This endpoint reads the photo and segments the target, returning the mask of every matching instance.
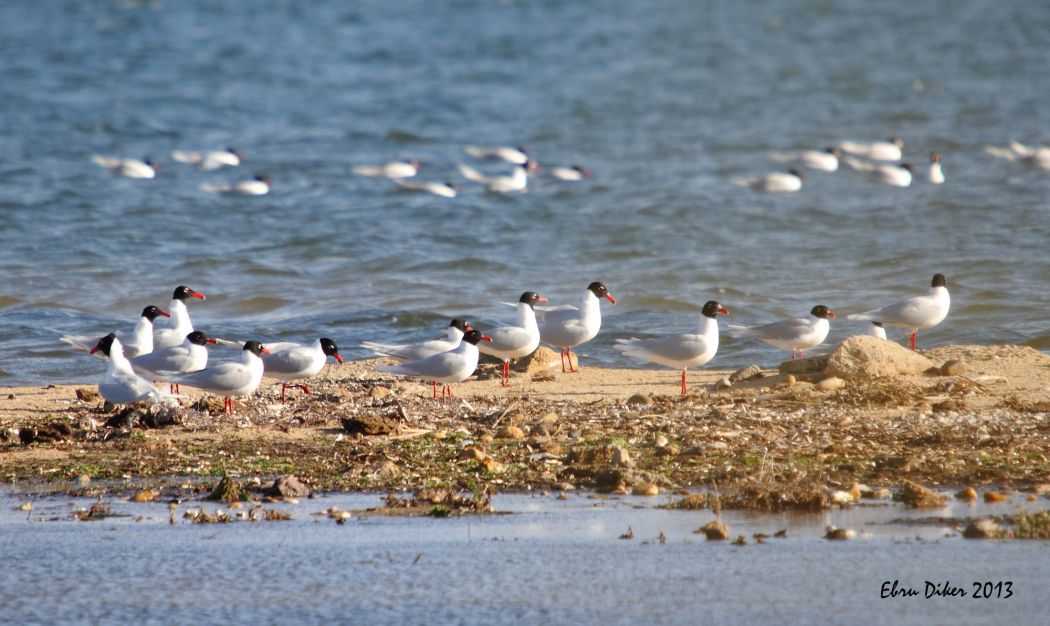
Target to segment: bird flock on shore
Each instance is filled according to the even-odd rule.
[[[223,397],[225,412],[233,413],[232,397],[253,395],[265,376],[282,382],[281,399],[283,403],[288,386],[310,391],[305,382],[320,372],[330,357],[343,364],[336,342],[325,336],[308,345],[287,342],[233,341],[211,337],[193,327],[186,302],[205,299],[205,295],[183,285],[175,288],[167,312],[154,305],[146,306],[131,332],[61,337],[62,341],[76,348],[109,357],[109,367],[99,387],[102,397],[116,405],[140,401],[177,404],[181,384]],[[596,337],[601,327],[601,299],[615,305],[616,299],[603,283],[595,280],[584,289],[580,306],[548,304],[547,298],[533,291],[523,292],[516,303],[503,303],[516,308],[515,322],[483,332],[461,318],[453,319],[442,337],[418,343],[394,344],[364,341],[359,345],[396,363],[377,365],[376,370],[431,382],[434,399],[440,382],[442,399],[453,397],[451,384],[468,380],[477,368],[480,352],[502,361],[501,386],[509,387],[510,361],[531,355],[542,343],[560,349],[562,372],[575,373],[573,349]],[[617,339],[615,347],[626,356],[681,371],[681,393],[686,394],[686,370],[703,366],[715,357],[719,344],[718,315],[729,315],[729,309],[714,299],[705,303],[694,331],[645,339]],[[871,322],[868,333],[885,338],[884,325],[902,326],[910,331],[910,347],[915,350],[917,331],[935,326],[946,318],[951,304],[944,274],[937,273],[926,292],[870,311],[851,315],[847,319]],[[729,331],[740,339],[761,341],[790,352],[793,359],[824,343],[836,314],[825,305],[815,305],[808,316],[749,327],[729,325]],[[235,345],[241,349],[240,361],[208,365],[208,345]],[[158,381],[170,384],[167,391],[155,386]],[[164,327],[153,323],[165,319]]]

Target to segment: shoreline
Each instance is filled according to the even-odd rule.
[[[415,491],[426,488],[509,491],[588,489],[616,493],[716,492],[724,508],[821,509],[832,505],[831,496],[854,485],[895,488],[910,480],[930,486],[974,486],[979,489],[1018,490],[1050,483],[1050,356],[1021,346],[945,346],[918,352],[934,363],[964,361],[965,371],[951,375],[914,374],[844,382],[842,387],[822,392],[801,374],[789,378],[773,369],[761,369],[761,376],[722,388],[718,382],[733,373],[723,370],[689,371],[689,396],[678,395],[679,372],[669,369],[606,369],[584,365],[578,374],[562,374],[555,355],[552,369],[543,359],[515,366],[509,390],[500,388],[497,365],[482,365],[475,379],[454,386],[454,402],[432,402],[430,385],[373,371],[377,359],[330,365],[310,384],[313,394],[290,390],[287,405],[279,402],[280,386],[265,382],[253,398],[235,400],[235,416],[211,416],[205,408],[221,409],[221,399],[200,403],[184,400],[174,423],[160,428],[126,427],[131,420],[158,421],[144,412],[101,413],[98,401],[77,399],[77,390],[94,391],[95,385],[0,387],[0,483],[10,486],[90,484],[93,493],[125,493],[148,486],[177,491],[188,481],[213,484],[223,472],[267,487],[276,477],[295,475],[314,491]]]

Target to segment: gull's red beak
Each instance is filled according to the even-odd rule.
[[[538,303],[547,303],[549,302],[547,298],[542,296],[540,296],[537,300]]]
[[[98,345],[97,345],[91,349],[89,353],[93,355],[94,354],[100,349]]]
[[[492,336],[482,336],[481,339],[483,341],[491,342],[494,340],[490,337]]]
[[[217,342],[215,338],[207,338],[206,341],[206,343],[213,344],[217,344]]]
[[[190,296],[194,298],[199,298],[197,299],[205,300],[205,295],[199,292],[191,291]]]
[[[465,327],[465,332],[469,332],[475,329],[468,325],[466,326]]]
[[[827,316],[829,318],[835,318],[836,316],[836,314],[834,312],[830,311],[828,311]]]
[[[158,314],[162,316],[169,317],[170,319],[170,313],[168,312],[162,311],[158,309],[157,312]]]
[[[605,293],[607,294],[605,296],[607,300],[613,304],[617,304],[615,299],[611,293]]]
[[[261,352],[267,355],[269,355],[271,354],[269,350],[267,348],[263,347],[261,347]]]
[[[337,352],[332,355],[340,365],[344,363],[342,358]]]
[[[730,311],[725,307],[719,307],[718,312],[721,314],[725,315],[729,315]]]

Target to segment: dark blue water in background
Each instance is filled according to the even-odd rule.
[[[851,313],[923,291],[934,271],[948,274],[954,309],[942,325],[920,336],[921,344],[1010,342],[1050,348],[1046,311],[1050,302],[1050,176],[982,154],[984,144],[1049,143],[1050,4],[1029,2],[603,2],[270,2],[8,2],[0,26],[0,376],[6,384],[85,380],[102,367],[56,343],[57,335],[129,328],[145,304],[166,305],[173,287],[184,283],[209,295],[191,307],[196,325],[212,334],[271,341],[334,337],[350,357],[358,340],[432,334],[452,315],[467,315],[482,326],[511,319],[499,302],[533,289],[560,303],[576,303],[587,282],[603,280],[621,303],[606,312],[601,335],[581,350],[593,363],[630,365],[609,348],[617,337],[688,329],[703,301],[714,298],[731,308],[737,323],[756,323],[802,313],[818,302]],[[766,151],[820,147],[844,139],[871,140],[903,136],[909,160],[924,164],[931,149],[942,152],[948,183],[900,189],[871,184],[852,172],[813,173],[800,194],[768,197],[729,184],[730,177],[776,170]],[[353,176],[351,166],[411,157],[426,161],[421,180],[453,179],[468,144],[525,144],[544,165],[582,163],[596,172],[593,181],[569,184],[538,177],[525,195],[497,196],[470,186],[455,200],[400,191],[390,181]],[[206,174],[170,160],[171,149],[212,149],[236,145],[248,158],[243,167]],[[93,153],[157,159],[165,166],[155,181],[112,177],[90,162]],[[199,183],[242,180],[257,171],[276,179],[272,195],[256,198],[212,196],[197,189]],[[712,367],[774,362],[783,355],[769,347],[725,341]],[[829,342],[864,329],[840,319]]]

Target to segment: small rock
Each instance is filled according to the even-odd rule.
[[[730,383],[734,384],[752,379],[761,376],[761,369],[758,365],[751,364],[734,372],[728,376]]]
[[[848,505],[852,503],[854,499],[850,492],[839,490],[832,492],[829,497],[832,503],[842,506]]]
[[[386,398],[392,396],[394,392],[390,388],[386,387],[378,386],[374,386],[371,390],[369,394],[371,398],[375,399],[379,399]]]
[[[668,446],[669,442],[666,436],[662,435],[656,435],[654,439],[654,446],[658,448],[662,448]]]
[[[560,367],[561,363],[561,358],[559,354],[555,353],[551,349],[541,346],[530,355],[516,360],[511,369],[528,374],[536,374],[545,373],[554,368]],[[574,368],[578,363],[573,354],[573,364]]]
[[[779,374],[786,374],[805,375],[823,372],[826,366],[829,355],[828,354],[791,360],[782,362],[778,368]]]
[[[633,467],[634,463],[630,455],[627,450],[619,446],[613,446],[611,460],[612,464],[621,467]]]
[[[989,539],[1002,537],[1004,535],[1003,530],[997,523],[990,519],[979,519],[970,522],[963,533],[963,537],[969,539]]]
[[[965,361],[961,359],[953,359],[947,361],[939,367],[939,372],[941,376],[953,376],[962,374],[967,371],[967,367]]]
[[[847,540],[855,538],[857,534],[856,530],[850,529],[838,528],[830,525],[826,530],[825,539],[832,540]]]
[[[511,425],[507,425],[502,427],[496,432],[495,437],[499,439],[520,440],[525,438],[525,434],[523,430],[517,426]]]
[[[626,402],[627,405],[640,406],[648,405],[652,402],[649,396],[643,393],[635,393],[628,398]]]
[[[554,485],[554,488],[563,491],[572,491],[576,489],[575,485],[569,482],[561,482]]]
[[[797,379],[795,375],[791,374],[787,374],[782,381],[782,384],[789,387],[794,385],[797,383]]]
[[[396,420],[378,415],[363,415],[352,417],[344,417],[340,419],[344,430],[352,434],[359,434],[367,436],[371,436],[397,434],[400,430],[400,424]]]
[[[90,403],[98,402],[101,398],[99,393],[94,390],[83,388],[79,388],[75,391],[77,399],[83,402]]]
[[[481,461],[487,457],[486,453],[481,449],[476,446],[467,446],[460,451],[459,458],[465,460]]]
[[[491,443],[494,441],[494,437],[490,434],[486,433],[486,434],[481,435],[478,440],[482,443]]]
[[[834,391],[842,389],[845,387],[845,382],[843,379],[833,376],[821,380],[813,387],[819,391]]]
[[[90,484],[92,480],[90,476],[86,474],[82,474],[77,477],[78,486],[82,488],[86,488]]]
[[[501,463],[489,457],[480,460],[480,467],[487,473],[494,474],[501,473],[505,470],[505,466]]]
[[[369,469],[369,473],[376,478],[389,480],[397,477],[401,475],[402,471],[400,467],[394,463],[388,460],[373,466]]]
[[[534,432],[538,432],[547,435],[552,435],[557,433],[559,429],[559,416],[555,413],[551,412],[546,414],[537,422],[533,428]]]
[[[663,457],[669,457],[678,456],[680,453],[680,449],[677,445],[673,444],[668,444],[668,445],[657,450],[657,455]]]
[[[132,498],[134,502],[138,503],[142,503],[151,502],[155,500],[159,494],[155,491],[147,489],[136,492]]]
[[[986,503],[995,503],[1002,502],[1008,500],[1008,496],[1004,494],[998,492],[992,491],[988,491],[984,493],[983,498]]]
[[[660,491],[657,485],[650,483],[644,483],[635,486],[632,491],[633,495],[640,496],[655,496],[659,495]]]
[[[717,519],[710,522],[696,531],[694,532],[705,534],[707,540],[726,540],[730,536],[728,527],[720,520]]]
[[[945,412],[958,410],[964,406],[963,402],[949,398],[932,406],[933,412]]]
[[[715,383],[715,390],[723,390],[731,388],[733,386],[731,382],[728,377],[723,377]]]
[[[901,489],[896,498],[897,499],[914,508],[938,508],[943,507],[948,499],[944,496],[913,481],[905,480],[902,485]]]
[[[894,342],[886,341],[875,337],[857,335],[845,339],[828,357],[824,375],[837,377],[847,380],[861,380],[892,376],[919,374],[934,365],[928,359]]]
[[[269,489],[264,493],[269,496],[287,498],[295,498],[308,497],[311,492],[309,488],[294,476],[287,476],[276,479]]]

